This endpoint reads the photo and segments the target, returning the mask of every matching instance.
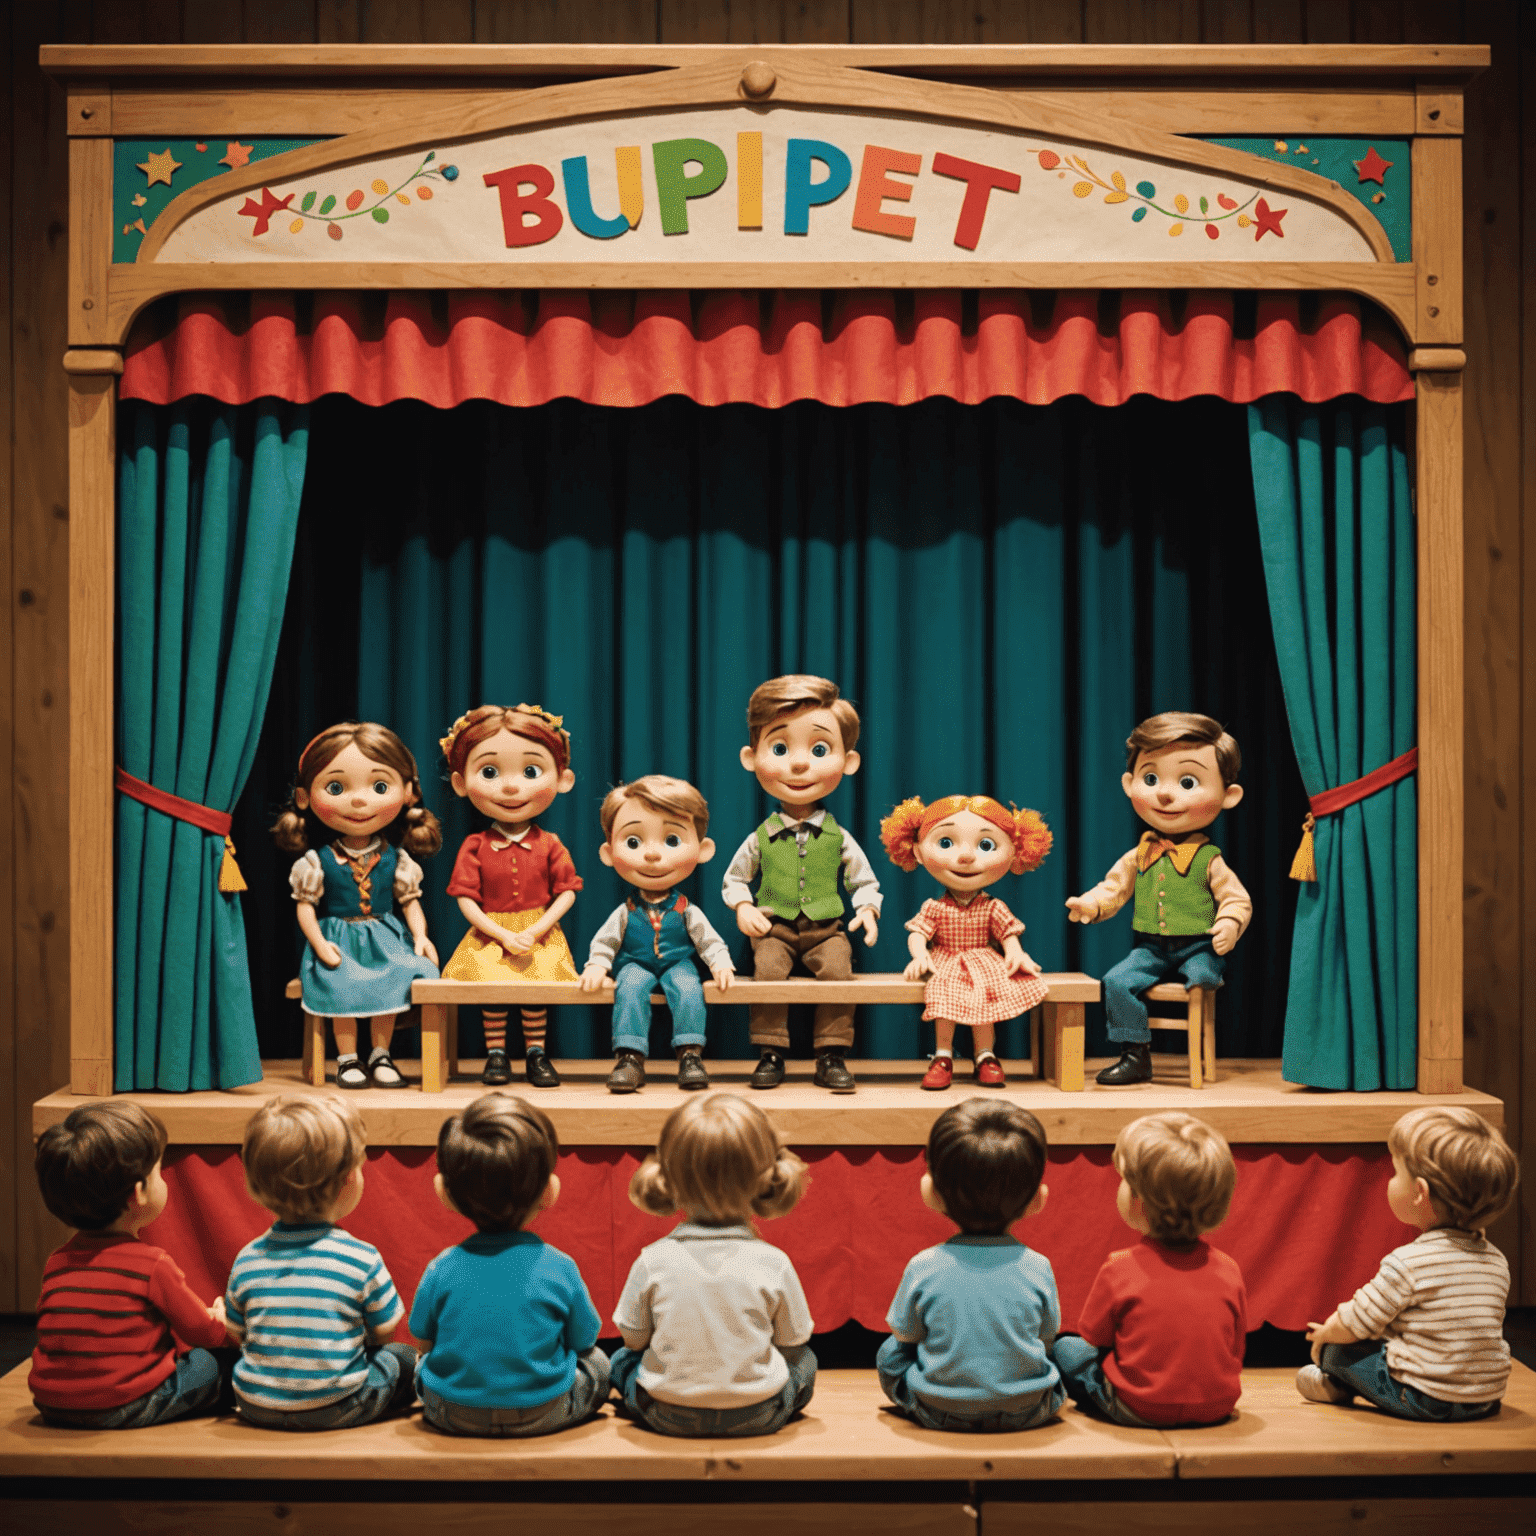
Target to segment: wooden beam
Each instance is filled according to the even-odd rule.
[[[1462,141],[1456,137],[1414,139],[1411,152],[1413,217],[1412,224],[1412,249],[1416,291],[1415,316],[1411,337],[1417,345],[1459,345],[1463,342],[1462,166]]]
[[[91,346],[109,341],[110,316],[107,285],[112,255],[112,204],[113,142],[106,138],[75,138],[69,142],[69,197],[70,203],[68,336],[72,346]]]

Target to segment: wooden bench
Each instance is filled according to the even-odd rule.
[[[451,981],[438,979],[413,982],[412,1001],[421,1008],[422,1091],[439,1093],[458,1069],[458,1010],[461,1005],[542,1006],[612,1003],[613,985],[595,992],[583,992],[577,983],[513,984]],[[1030,1062],[1037,1075],[1064,1091],[1078,1092],[1084,1089],[1084,1005],[1100,1000],[1100,982],[1084,973],[1044,973],[1051,994],[1030,1017]],[[829,982],[797,977],[775,983],[738,979],[724,995],[711,981],[702,986],[705,1004],[853,1002],[860,1005],[924,1003],[924,982],[908,982],[898,973],[865,973],[848,982]],[[303,1073],[317,1087],[325,1082],[325,1019],[305,1013]],[[285,990],[288,998],[301,998],[300,982],[295,978]],[[660,992],[651,994],[653,1005],[665,1002]]]

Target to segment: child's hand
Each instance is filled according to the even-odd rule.
[[[435,966],[439,964],[438,954],[430,939],[424,934],[416,938],[414,945],[414,951],[417,956],[423,956],[430,959]]]
[[[934,971],[933,962],[930,954],[925,951],[920,955],[914,956],[908,963],[903,971],[903,978],[908,981],[917,981]]]
[[[515,934],[502,928],[499,933],[498,942],[509,955],[528,953],[540,942],[541,936],[529,929]]]
[[[580,989],[585,992],[590,992],[602,989],[608,981],[609,974],[608,969],[600,965],[589,964],[582,972],[578,980]]]
[[[1041,972],[1040,966],[1020,947],[1014,944],[1004,956],[1008,976],[1023,974],[1030,976],[1038,976]]]
[[[316,956],[320,962],[329,968],[336,968],[341,964],[342,956],[338,946],[328,941],[313,946]]]
[[[1088,924],[1097,921],[1099,913],[1097,903],[1085,897],[1067,897],[1065,904],[1068,910],[1069,922]]]
[[[1312,1356],[1314,1363],[1318,1363],[1322,1346],[1330,1344],[1344,1345],[1357,1342],[1356,1337],[1350,1329],[1343,1324],[1336,1309],[1324,1323],[1309,1323],[1305,1337],[1313,1344]]]
[[[210,1319],[227,1328],[226,1310],[224,1298],[221,1294],[208,1309]]]
[[[1213,949],[1218,956],[1224,956],[1234,948],[1239,936],[1239,926],[1235,918],[1219,918],[1208,931],[1211,936]]]
[[[738,928],[744,934],[750,937],[763,937],[769,933],[772,925],[772,914],[748,902],[744,902],[735,909]]]
[[[723,993],[729,990],[732,981],[736,973],[733,967],[729,965],[724,965],[717,969],[712,971],[713,980],[718,990]]]
[[[859,929],[864,929],[866,946],[872,946],[877,942],[878,932],[878,920],[873,908],[865,908],[849,920],[847,927],[849,934]]]

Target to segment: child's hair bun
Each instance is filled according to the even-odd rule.
[[[895,807],[880,823],[880,837],[890,860],[900,869],[911,871],[917,868],[916,846],[918,834],[928,806],[918,797],[910,797]]]
[[[674,1215],[679,1208],[676,1197],[669,1187],[657,1155],[654,1151],[644,1160],[631,1179],[628,1194],[632,1204],[648,1214],[664,1217]]]
[[[440,850],[443,841],[442,828],[439,819],[431,810],[418,803],[405,812],[406,829],[400,844],[408,853],[425,857],[434,855]]]
[[[1010,867],[1014,875],[1036,870],[1049,853],[1053,844],[1053,835],[1039,812],[1026,808],[1010,807],[1015,830],[1013,834],[1014,858]]]
[[[282,812],[270,830],[276,846],[282,851],[303,854],[309,847],[305,818],[292,806]]]
[[[796,1154],[786,1148],[781,1148],[774,1163],[766,1172],[752,1202],[752,1213],[766,1219],[786,1214],[799,1202],[809,1181],[807,1166]]]

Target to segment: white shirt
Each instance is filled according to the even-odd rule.
[[[789,1380],[788,1364],[775,1346],[807,1344],[815,1330],[801,1284],[788,1256],[757,1236],[749,1224],[714,1227],[684,1221],[669,1236],[645,1248],[634,1263],[613,1316],[630,1347],[645,1347],[636,1382],[658,1401],[702,1408],[726,1409],[754,1405],[774,1397]]]

